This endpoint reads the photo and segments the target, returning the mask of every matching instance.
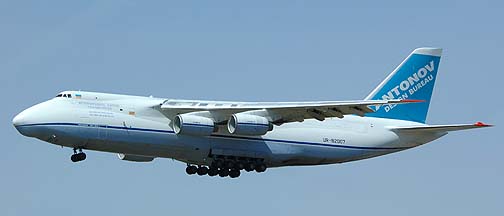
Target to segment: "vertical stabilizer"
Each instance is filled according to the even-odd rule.
[[[370,100],[411,99],[422,100],[426,102],[398,105],[386,105],[374,108],[376,112],[367,114],[367,116],[385,118],[406,120],[425,123],[433,90],[439,66],[442,49],[438,48],[418,48],[413,51],[405,60],[374,89],[365,99]]]

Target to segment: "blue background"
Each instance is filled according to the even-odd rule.
[[[499,135],[500,127],[454,133],[421,147],[403,152],[367,160],[337,165],[272,169],[263,174],[244,174],[238,180],[190,176],[184,173],[185,164],[167,159],[156,159],[154,163],[136,163],[121,161],[113,154],[88,151],[88,160],[75,164],[69,161],[71,150],[21,136],[12,126],[11,121],[15,114],[34,104],[51,98],[63,90],[82,90],[176,98],[258,101],[296,101],[362,99],[416,47],[431,46],[444,48],[427,123],[471,123],[477,120],[504,126],[502,110],[502,52],[504,48],[503,1],[449,2],[423,0],[410,3],[405,1],[352,3],[336,1],[181,1],[0,1],[0,69],[2,108],[0,114],[0,128],[2,139],[0,150],[0,215],[142,215],[146,214],[197,215],[212,213],[249,215],[376,214],[399,215],[498,215],[503,213],[504,149]]]

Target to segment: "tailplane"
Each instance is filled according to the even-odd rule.
[[[490,127],[494,126],[492,125],[485,124],[481,122],[478,122],[474,124],[465,124],[443,125],[430,125],[412,126],[408,126],[392,127],[388,128],[394,131],[401,132],[428,133],[446,133],[451,131],[455,131],[471,129],[478,128]]]
[[[375,88],[365,99],[370,100],[412,99],[426,101],[422,103],[403,104],[399,106],[395,105],[384,105],[375,108],[375,112],[367,114],[367,116],[385,118],[405,120],[425,123],[434,86],[442,53],[442,49],[438,48],[418,48],[413,51],[406,59]]]

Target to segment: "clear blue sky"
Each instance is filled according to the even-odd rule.
[[[504,126],[502,110],[504,30],[503,1],[415,1],[342,3],[338,1],[290,1],[46,1],[0,1],[0,73],[2,101],[0,128],[2,138],[0,162],[0,215],[202,215],[208,213],[251,215],[365,215],[500,215],[504,210],[504,163],[501,127],[455,133],[416,149],[372,159],[338,165],[273,169],[263,174],[244,174],[237,180],[189,176],[184,173],[185,164],[167,159],[158,159],[153,163],[139,164],[121,161],[113,154],[88,151],[88,160],[76,164],[69,162],[70,150],[21,136],[12,126],[11,121],[15,114],[34,104],[51,98],[61,90],[82,90],[177,98],[257,101],[330,100],[361,99],[385,77],[414,48],[422,46],[443,47],[444,52],[428,119],[429,123],[468,123],[482,121]]]

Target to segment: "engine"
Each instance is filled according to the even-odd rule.
[[[272,130],[273,126],[272,125],[267,118],[260,116],[241,113],[237,113],[239,114],[235,114],[229,119],[227,127],[228,127],[228,131],[232,134],[247,135],[263,135]]]
[[[154,160],[154,157],[152,157],[136,155],[118,154],[119,159],[128,161],[139,162],[150,162]]]
[[[176,134],[199,135],[203,136],[212,134],[216,128],[213,120],[209,118],[195,115],[187,114],[180,114],[175,117],[173,124],[173,128]]]

